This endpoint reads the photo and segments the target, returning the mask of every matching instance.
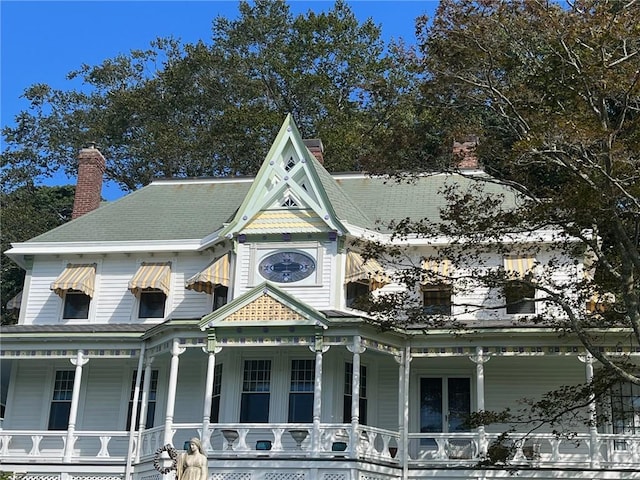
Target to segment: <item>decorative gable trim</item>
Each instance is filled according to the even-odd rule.
[[[315,233],[329,231],[325,221],[321,218],[313,210],[269,210],[259,212],[249,224],[243,229],[243,233],[248,234],[262,234],[286,232],[291,233]]]
[[[315,159],[304,143],[300,133],[289,113],[286,118],[259,171],[252,186],[232,221],[222,231],[219,236],[230,238],[251,229],[254,222],[261,219],[264,211],[271,209],[297,209],[309,211],[324,224],[324,231],[332,229],[342,235],[348,231],[337,217],[313,163]],[[293,207],[289,205],[282,207],[287,198],[293,199],[297,205]],[[283,233],[289,230],[283,229]]]
[[[231,314],[222,320],[220,324],[239,322],[257,322],[286,321],[300,322],[306,319],[293,309],[271,297],[265,293],[251,303]]]
[[[328,328],[325,316],[316,310],[269,282],[264,282],[226,305],[202,318],[199,324],[201,330],[216,327],[243,326],[306,326]]]

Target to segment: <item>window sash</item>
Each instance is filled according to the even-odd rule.
[[[222,381],[223,363],[215,366],[213,382],[212,397],[210,413],[210,422],[215,423],[219,422],[221,391]]]
[[[60,370],[55,372],[54,386],[50,408],[48,426],[48,430],[66,430],[68,426],[75,376],[75,370]]]
[[[73,290],[67,290],[64,295],[63,315],[63,319],[88,319],[91,297],[82,292]]]
[[[158,381],[158,370],[151,370],[151,378],[147,400],[147,410],[145,422],[145,429],[153,428],[154,424]],[[126,425],[128,431],[131,427],[131,420],[133,408],[133,402],[135,391],[135,383],[137,374],[137,370],[133,370],[131,386]],[[137,411],[139,416],[142,406],[142,395],[139,395]],[[144,370],[141,375],[141,388],[144,384],[145,376]],[[135,426],[135,430],[139,430],[139,418],[138,418]]]
[[[161,290],[155,289],[149,289],[140,291],[139,301],[138,318],[164,318],[165,313],[166,295]]]
[[[450,286],[435,286],[431,287],[422,287],[423,301],[423,311],[425,314],[442,315],[451,315],[452,307],[452,290]]]
[[[508,282],[505,286],[504,292],[506,305],[506,314],[531,314],[535,313],[535,303],[533,299],[535,298],[535,287],[514,282]]]
[[[347,423],[351,422],[352,414],[352,393],[353,371],[353,364],[350,362],[345,362],[345,378],[343,402],[343,422]],[[367,425],[367,408],[368,404],[367,399],[367,371],[366,366],[362,365],[360,367],[360,378],[359,413],[359,423],[363,425]]]
[[[244,365],[243,382],[241,399],[240,418],[240,423],[267,423],[269,419],[270,385],[271,360],[245,360]]]
[[[288,421],[292,423],[308,423],[312,421],[313,417],[313,395],[315,383],[315,361],[310,359],[298,360],[295,359],[291,361],[291,375],[289,399],[288,410]]]

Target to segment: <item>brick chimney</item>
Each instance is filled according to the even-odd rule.
[[[103,179],[103,175],[105,171],[105,159],[99,150],[93,145],[88,148],[81,149],[78,156],[78,171],[72,216],[72,220],[98,208],[101,201],[101,194]]]
[[[321,139],[304,139],[303,141],[308,150],[313,154],[320,164],[324,163],[323,157],[323,153],[324,149]]]
[[[458,168],[470,170],[471,169],[479,169],[479,164],[478,159],[475,151],[478,144],[478,137],[474,135],[468,135],[470,136],[463,137],[460,142],[454,140],[452,152],[454,156],[454,160],[457,164]]]

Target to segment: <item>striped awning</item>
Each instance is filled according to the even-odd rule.
[[[200,292],[204,292],[211,294],[217,285],[227,286],[228,288],[230,281],[230,274],[229,255],[225,255],[216,259],[208,265],[205,269],[188,279],[185,284],[185,288]]]
[[[383,269],[379,263],[374,259],[370,259],[365,262],[361,255],[355,252],[349,251],[347,254],[346,262],[345,283],[358,282],[369,282],[371,291],[380,288],[390,282],[385,274]]]
[[[504,258],[504,268],[507,275],[513,277],[519,278],[523,278],[527,275],[531,273],[534,267],[535,262],[535,258],[531,257],[515,256],[508,256]]]
[[[427,278],[424,278],[420,283],[424,285],[441,282],[447,282],[450,280],[451,264],[450,260],[446,259],[427,259],[422,262],[422,267],[424,271],[428,272]]]
[[[20,310],[22,299],[22,297],[23,291],[21,291],[13,297],[7,302],[6,307],[7,310]]]
[[[171,266],[170,262],[147,263],[143,262],[134,276],[129,283],[129,289],[133,294],[137,296],[141,290],[150,288],[154,289],[158,289],[168,295],[170,290],[171,270]]]
[[[95,285],[96,263],[91,264],[68,264],[65,269],[55,281],[51,283],[50,289],[54,291],[59,297],[64,297],[64,293],[68,290],[74,290],[81,291],[90,297],[93,297]]]

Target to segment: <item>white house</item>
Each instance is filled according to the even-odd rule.
[[[354,296],[374,288],[377,294],[397,290],[390,267],[363,260],[351,240],[372,236],[384,242],[390,238],[384,227],[392,218],[437,218],[442,201],[438,191],[453,181],[464,188],[469,178],[452,174],[426,175],[411,183],[397,183],[361,174],[330,175],[311,152],[320,142],[304,142],[291,117],[287,117],[256,178],[161,180],[95,210],[95,178],[101,179],[104,160],[95,148],[81,151],[77,209],[90,210],[70,222],[29,241],[15,245],[7,254],[27,271],[18,325],[2,327],[1,362],[9,377],[5,415],[0,432],[0,471],[20,473],[26,480],[155,480],[174,478],[153,468],[171,465],[159,452],[166,443],[182,450],[185,440],[200,436],[207,453],[211,480],[338,480],[531,478],[536,479],[640,479],[640,390],[629,385],[611,392],[627,416],[612,419],[608,428],[583,428],[571,442],[544,431],[509,436],[516,446],[505,461],[512,470],[480,464],[489,446],[505,426],[467,428],[464,421],[470,412],[514,407],[521,397],[536,397],[557,386],[585,382],[598,367],[574,337],[515,321],[530,308],[471,313],[452,308],[451,290],[416,287],[428,308],[475,325],[453,335],[449,329],[376,329],[363,313],[350,307]],[[508,264],[517,271],[532,268],[531,259],[497,255],[486,257],[487,266]],[[416,260],[433,254],[439,243],[423,239],[411,244]],[[638,348],[621,346],[616,332],[609,333],[604,348],[640,356]],[[444,263],[430,268],[464,270],[465,266]],[[581,276],[581,265],[558,275]],[[536,268],[545,268],[545,258],[536,258]],[[513,195],[506,191],[505,202],[513,202]]]

